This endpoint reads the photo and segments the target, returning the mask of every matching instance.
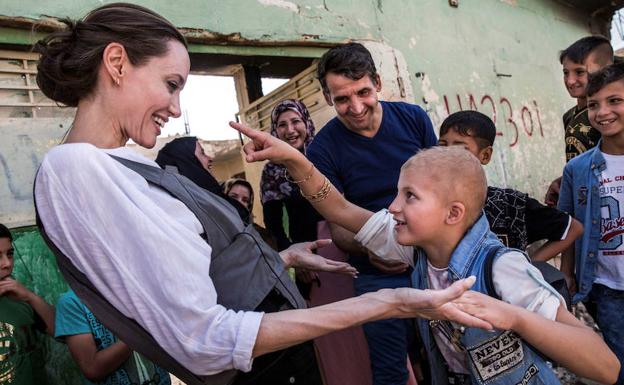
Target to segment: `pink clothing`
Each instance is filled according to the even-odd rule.
[[[317,338],[314,342],[318,352],[319,364],[325,385],[372,385],[372,375],[367,343],[362,328],[358,326]],[[319,272],[318,274],[321,285],[312,285],[310,306],[318,306],[348,298],[354,297],[353,279],[343,275]],[[319,250],[318,254],[326,258],[341,261],[347,261],[347,255],[333,244]],[[331,238],[327,222],[323,221],[318,223],[318,239]],[[417,385],[416,381],[408,360],[409,379],[406,385]]]

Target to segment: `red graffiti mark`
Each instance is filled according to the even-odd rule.
[[[474,96],[472,94],[468,94],[469,104],[469,108],[472,110],[476,111],[478,110]]]
[[[524,130],[527,134],[528,136],[532,136],[534,127],[533,126],[532,114],[528,108],[529,107],[523,106],[521,110],[521,117]],[[528,113],[530,125],[530,130],[527,129],[527,125],[526,121],[525,116]]]
[[[506,103],[508,107],[508,116],[503,115],[508,123],[510,123],[513,127],[515,132],[515,136],[513,140],[510,144],[510,147],[514,147],[518,142],[519,132],[517,124],[514,122],[513,117],[513,109],[508,99],[504,97],[500,98],[500,105]]]
[[[484,102],[488,99],[492,107],[492,113],[491,117],[492,121],[496,124],[497,116],[496,106],[492,97],[488,95],[484,95],[481,100],[481,106],[483,106]],[[503,134],[501,131],[497,131],[497,136],[503,136]]]
[[[468,109],[477,111],[480,109],[491,109],[491,113],[490,117],[495,124],[500,120],[498,115],[502,114],[503,124],[511,127],[511,133],[507,133],[512,137],[509,146],[513,147],[517,145],[522,131],[531,138],[538,127],[541,138],[544,137],[544,129],[541,120],[541,116],[538,104],[536,100],[531,100],[531,104],[522,106],[519,110],[514,111],[512,104],[509,99],[502,96],[496,104],[494,97],[488,94],[483,95],[480,99],[470,92],[464,94],[466,99],[462,100],[460,93],[455,94],[457,104],[456,108],[452,108],[449,101],[449,96],[443,94],[444,105],[448,117],[453,111],[460,111],[464,110],[462,102],[466,103]],[[496,136],[504,136],[505,132],[497,130]],[[536,116],[536,121],[532,120],[534,115]],[[522,124],[522,130],[520,130],[519,124]],[[516,121],[521,119],[521,123]],[[503,111],[500,114],[499,110]]]
[[[540,131],[541,138],[542,137],[544,137],[543,129],[540,116],[539,108],[537,103],[536,100],[534,100],[532,101],[536,111],[537,120]]]

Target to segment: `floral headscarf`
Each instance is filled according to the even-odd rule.
[[[270,162],[264,166],[260,183],[262,204],[274,200],[281,200],[299,192],[299,187],[286,179],[287,171],[285,167],[281,165]],[[277,124],[279,116],[284,112],[290,110],[299,114],[306,127],[306,137],[304,141],[303,153],[305,154],[307,148],[314,138],[315,128],[307,107],[300,101],[292,99],[287,99],[278,103],[271,112],[271,135],[277,137]]]

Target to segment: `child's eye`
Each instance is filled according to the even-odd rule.
[[[588,102],[587,106],[589,110],[593,110],[597,108],[598,104],[594,102]]]
[[[623,99],[621,98],[613,98],[609,99],[609,101],[611,104],[617,104],[621,103]]]

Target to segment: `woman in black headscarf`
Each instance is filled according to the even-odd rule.
[[[167,165],[176,167],[179,173],[190,179],[197,185],[225,199],[235,207],[243,221],[249,224],[250,218],[250,213],[247,208],[234,199],[230,198],[222,192],[222,188],[218,181],[214,178],[211,171],[212,163],[212,158],[205,154],[203,148],[196,137],[181,137],[173,140],[165,145],[159,152],[155,161],[160,167],[165,168]]]

